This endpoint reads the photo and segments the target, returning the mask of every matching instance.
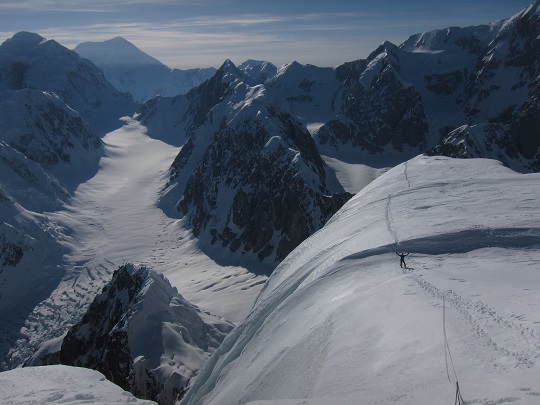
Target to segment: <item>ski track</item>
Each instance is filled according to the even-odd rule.
[[[481,340],[481,344],[477,339],[469,337],[464,344],[462,335],[459,343],[473,346],[468,348],[475,356],[481,353],[491,358],[492,362],[500,361],[501,355],[510,359],[508,367],[531,368],[540,360],[540,337],[537,331],[520,323],[524,316],[514,316],[515,322],[501,315],[487,304],[463,295],[455,291],[442,289],[422,277],[422,272],[428,273],[431,269],[428,263],[435,258],[431,254],[446,256],[453,253],[451,249],[447,253],[441,252],[425,253],[422,257],[426,263],[422,264],[420,268],[405,267],[402,271],[404,275],[414,281],[412,286],[416,291],[412,294],[422,291],[428,304],[442,310],[443,299],[454,312],[451,322],[456,330],[468,330]],[[468,231],[452,234],[440,235],[445,239],[445,245],[453,246],[451,238],[455,239],[456,245],[460,245],[468,232],[472,234],[479,230],[479,238],[486,238],[484,243],[477,238],[469,237],[475,239],[476,245],[471,245],[471,250],[493,245],[500,245],[539,246],[540,238],[534,236],[534,231],[525,232],[521,230],[499,230],[491,228],[486,230],[472,229]],[[392,195],[388,194],[385,213],[386,225],[395,242],[397,248],[401,243],[394,225],[391,207]],[[407,170],[407,163],[404,163],[404,175],[408,189],[412,186]],[[415,246],[414,251],[421,253],[422,247]],[[498,243],[493,243],[498,237],[505,240]],[[483,347],[479,348],[480,343]]]
[[[514,358],[514,367],[532,367],[540,356],[540,339],[537,333],[532,329],[512,321],[499,315],[495,310],[488,305],[480,301],[475,301],[450,290],[442,290],[419,275],[411,268],[403,269],[403,273],[410,277],[430,298],[436,298],[435,302],[431,300],[431,305],[442,308],[443,297],[467,324],[467,329],[472,331],[485,342],[492,349],[504,356]],[[460,327],[459,330],[467,330]],[[516,347],[521,349],[516,351]]]
[[[144,265],[164,274],[186,299],[206,310],[238,323],[247,313],[266,279],[266,276],[256,276],[241,267],[221,267],[201,252],[189,231],[183,228],[181,220],[167,217],[157,206],[157,198],[168,172],[169,166],[179,149],[150,138],[145,133],[146,129],[136,122],[127,120],[125,126],[105,136],[106,153],[100,164],[100,169],[94,177],[78,187],[69,205],[59,211],[46,213],[55,229],[61,235],[69,253],[64,256],[60,268],[64,275],[60,283],[48,298],[35,307],[22,328],[15,346],[10,353],[10,362],[14,367],[33,353],[42,342],[59,336],[81,317],[88,306],[119,266],[128,261]]]

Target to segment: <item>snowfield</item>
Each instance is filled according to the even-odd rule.
[[[136,399],[133,395],[110,382],[100,373],[88,369],[58,365],[56,366],[21,368],[0,373],[0,397],[1,403],[6,405],[43,404],[57,403],[68,404],[155,404],[153,401]]]
[[[484,159],[461,160],[420,156],[390,170],[362,190],[339,211],[326,226],[295,249],[270,277],[247,319],[233,331],[202,369],[182,404],[379,404],[383,403],[418,404],[453,403],[458,379],[464,401],[469,404],[538,404],[540,393],[540,174],[516,174],[498,162]],[[401,269],[395,252],[408,252],[406,269]]]

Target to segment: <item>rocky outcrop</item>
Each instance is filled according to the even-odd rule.
[[[253,256],[271,263],[271,268],[307,237],[322,227],[334,212],[350,197],[342,188],[331,190],[327,183],[326,167],[309,133],[280,98],[267,94],[266,85],[249,85],[249,79],[228,60],[218,71],[214,77],[189,93],[186,98],[191,100],[182,125],[189,137],[171,167],[171,175],[161,203],[174,201],[196,236],[215,245],[219,245],[241,256]]]
[[[317,140],[321,146],[329,145],[334,148],[345,145],[374,154],[381,154],[388,145],[401,153],[406,146],[420,150],[425,147],[428,125],[421,97],[418,91],[401,78],[399,62],[398,49],[390,43],[385,43],[368,58],[365,64],[345,65],[338,70],[338,75],[343,81],[339,92],[341,96],[341,109],[339,115],[325,124],[317,133]]]
[[[341,206],[348,198],[345,192],[332,196],[326,185],[324,165],[309,135],[290,114],[269,109],[268,116],[259,119],[244,118],[233,125],[222,125],[214,135],[214,140],[206,149],[196,168],[188,179],[184,193],[178,204],[178,208],[192,224],[195,235],[199,236],[204,231],[209,232],[212,244],[219,244],[235,252],[254,252],[261,260],[270,257],[272,261],[279,262],[307,237],[320,228]],[[270,118],[278,128],[269,129],[263,118]]]
[[[0,108],[4,113],[0,119],[0,123],[3,133],[0,138],[5,141],[12,147],[44,168],[52,171],[64,165],[69,165],[77,172],[93,171],[103,153],[103,144],[99,137],[79,115],[62,101],[56,94],[30,89],[0,92]],[[63,178],[61,169],[58,174]]]
[[[231,324],[201,311],[183,299],[164,277],[148,269],[127,264],[118,269],[111,280],[94,300],[81,320],[71,328],[64,337],[59,351],[41,350],[27,361],[25,365],[41,365],[58,363],[94,369],[101,372],[111,381],[139,397],[156,400],[161,404],[170,404],[182,394],[190,378],[194,376],[204,361],[219,345],[225,336],[232,328]]]

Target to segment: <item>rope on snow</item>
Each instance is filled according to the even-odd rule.
[[[455,405],[460,405],[464,403],[459,387],[459,383],[456,371],[454,365],[448,341],[446,332],[445,309],[445,297],[443,294],[443,333],[444,337],[445,357],[446,371],[448,380],[451,382],[451,379],[449,371],[448,363],[448,359],[450,359],[450,362],[453,372],[456,383],[456,388]]]

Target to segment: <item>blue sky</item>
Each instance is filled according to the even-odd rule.
[[[450,26],[464,26],[482,24],[510,17],[528,6],[533,0],[455,0],[451,1],[401,0],[160,0],[0,0],[0,43],[20,31],[31,31],[58,42],[70,49],[84,41],[103,41],[121,35],[147,53],[171,67],[184,68],[218,66],[227,58],[238,64],[250,58],[270,61],[278,65],[296,60],[301,63],[322,66],[336,66],[344,62],[367,57],[385,39],[398,44],[412,34]]]

